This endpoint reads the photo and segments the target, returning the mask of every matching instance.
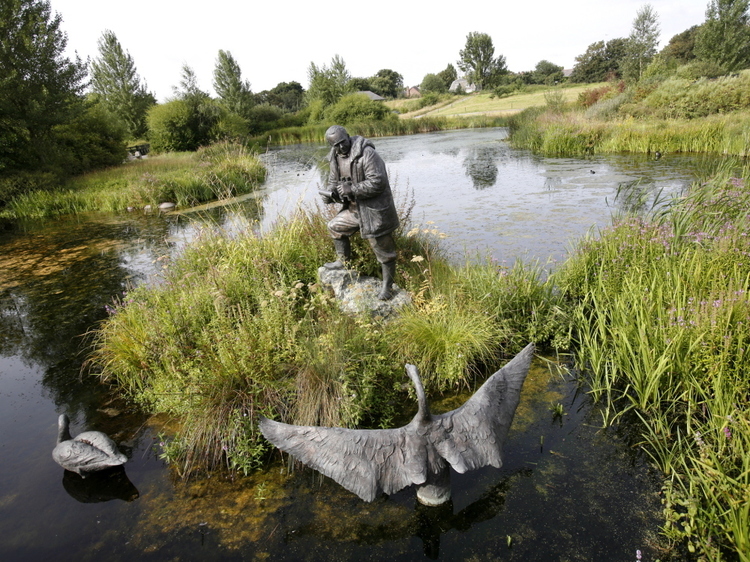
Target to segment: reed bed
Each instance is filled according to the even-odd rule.
[[[714,115],[701,119],[686,120],[666,119],[651,119],[647,120],[625,119],[606,121],[587,119],[583,111],[568,111],[561,114],[542,110],[527,112],[511,120],[511,142],[514,147],[528,149],[544,155],[578,155],[629,152],[652,154],[656,152],[667,153],[712,153],[744,157],[750,155],[750,112],[740,112],[730,115]]]
[[[41,190],[27,193],[11,201],[1,215],[7,218],[43,218],[94,211],[121,212],[129,208],[144,208],[149,205],[155,209],[161,202],[173,202],[179,207],[188,207],[208,201],[228,198],[253,191],[265,180],[266,169],[254,153],[240,145],[229,143],[219,143],[202,149],[194,153],[171,153],[129,162],[115,168],[90,173],[71,180],[60,189],[49,191]]]
[[[750,393],[750,377],[747,366],[750,356],[750,197],[748,168],[738,173],[729,166],[709,181],[694,185],[693,189],[646,219],[625,217],[596,237],[584,241],[553,280],[572,303],[574,345],[580,366],[590,373],[593,396],[603,401],[605,424],[631,412],[643,423],[643,445],[665,475],[664,498],[667,536],[686,542],[688,549],[714,561],[737,556],[742,561],[750,560]]]
[[[507,118],[478,115],[464,118],[427,117],[415,119],[388,119],[381,121],[364,122],[347,125],[348,133],[370,137],[399,136],[448,130],[502,126],[507,125]],[[331,124],[319,125],[305,126],[271,130],[260,136],[251,138],[247,142],[248,146],[288,145],[292,144],[307,143],[325,144],[325,132]]]

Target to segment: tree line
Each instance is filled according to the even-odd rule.
[[[309,63],[307,91],[298,81],[282,82],[272,89],[254,93],[230,51],[218,50],[212,82],[216,97],[201,89],[193,69],[184,64],[179,83],[166,103],[159,104],[137,72],[133,58],[120,44],[114,32],[105,29],[98,43],[98,56],[89,63],[64,56],[67,38],[60,28],[61,15],[52,13],[48,0],[5,0],[0,7],[0,64],[0,206],[17,193],[56,184],[69,175],[123,161],[126,142],[148,141],[157,150],[192,150],[218,139],[243,139],[271,129],[332,121],[341,122],[394,118],[388,108],[357,92],[368,91],[389,99],[404,95],[403,75],[391,69],[381,69],[371,77],[352,77],[339,54],[326,64]],[[590,82],[620,79],[635,83],[647,76],[688,64],[696,76],[714,76],[750,67],[750,27],[748,19],[748,0],[709,0],[705,22],[674,36],[659,53],[659,17],[649,4],[638,10],[629,37],[594,42],[578,58],[569,79],[564,76],[562,67],[543,59],[533,71],[510,73],[504,55],[496,54],[492,39],[487,33],[470,32],[454,66],[451,62],[441,71],[426,74],[420,86],[423,94],[449,91],[461,74],[473,88],[504,96],[528,84],[556,84],[563,81]]]

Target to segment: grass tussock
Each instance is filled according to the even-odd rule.
[[[740,560],[750,559],[750,419],[747,406],[750,395],[750,379],[747,368],[750,357],[750,199],[748,168],[738,174],[729,167],[710,181],[698,185],[648,219],[624,218],[596,239],[585,240],[553,280],[573,304],[572,315],[578,362],[590,372],[594,396],[604,400],[606,422],[632,411],[643,423],[643,445],[665,475],[665,533],[674,539],[686,541],[691,552],[699,551],[713,560],[722,559],[722,550],[740,553]]]
[[[183,208],[218,199],[224,199],[253,191],[265,180],[266,169],[256,155],[240,145],[223,142],[203,148],[194,153],[170,153],[133,161],[111,169],[94,172],[73,179],[60,189],[31,191],[11,201],[2,212],[2,216],[8,218],[42,218],[95,211],[122,212],[129,208],[143,208],[148,204],[154,208],[163,202],[172,202]]]

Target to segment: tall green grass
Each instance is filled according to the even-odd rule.
[[[688,80],[675,77],[657,82],[638,84],[623,92],[614,87],[594,88],[581,93],[577,104],[570,104],[564,108],[554,107],[548,102],[546,107],[528,109],[510,120],[510,141],[516,148],[523,148],[547,155],[574,155],[625,152],[648,153],[677,153],[692,152],[713,153],[745,157],[750,154],[750,70],[736,75],[713,79]]]
[[[673,77],[656,84],[642,87],[632,102],[624,105],[620,110],[622,114],[638,117],[648,117],[680,119],[692,119],[750,109],[750,70],[745,70],[736,75],[725,76],[715,79],[701,78],[697,80],[691,80]]]
[[[516,327],[532,325],[535,311],[545,310],[545,304],[530,302],[547,294],[534,286],[543,282],[536,272],[519,268],[509,271],[493,265],[454,267],[441,257],[439,232],[431,225],[396,233],[399,252],[396,282],[414,295],[414,304],[393,322],[344,315],[327,291],[317,283],[317,268],[334,254],[322,214],[309,210],[283,221],[261,238],[249,231],[240,237],[209,228],[166,268],[162,282],[137,288],[116,306],[96,334],[91,362],[102,378],[149,412],[168,414],[178,421],[179,432],[163,451],[183,475],[224,465],[245,472],[260,463],[266,446],[255,426],[259,413],[293,423],[371,427],[390,426],[396,413],[401,411],[405,362],[419,364],[429,392],[471,385],[476,377],[496,368],[503,354],[516,352],[533,335],[516,333]],[[374,261],[368,244],[356,236],[354,263],[365,274]],[[409,204],[401,205],[402,224],[408,225]],[[493,279],[500,287],[492,291]]]
[[[187,207],[211,200],[224,199],[256,189],[265,179],[266,170],[256,155],[240,145],[228,143],[220,143],[201,149],[194,153],[171,153],[125,163],[117,167],[91,173],[71,180],[64,186],[56,190],[40,190],[27,193],[13,199],[3,211],[2,216],[9,218],[41,218],[94,211],[119,212],[131,208],[143,208],[149,204],[154,208],[162,202],[173,202],[179,207]]]
[[[586,240],[553,279],[573,305],[574,342],[579,364],[590,372],[593,396],[602,399],[607,423],[631,410],[643,421],[643,445],[665,474],[666,535],[686,541],[690,551],[699,551],[710,560],[721,560],[725,551],[737,552],[740,560],[750,560],[750,375],[748,371],[750,353],[750,197],[748,169],[736,176],[729,166],[710,181],[696,184],[691,191],[647,219],[625,217],[598,237]]]
[[[577,155],[624,152],[645,153],[713,153],[744,157],[750,155],[750,112],[742,112],[729,115],[713,115],[702,119],[680,120],[651,119],[645,120],[626,119],[607,121],[587,119],[582,110],[572,110],[562,114],[536,109],[527,111],[511,119],[510,132],[510,141],[513,146],[552,156],[559,155]]]

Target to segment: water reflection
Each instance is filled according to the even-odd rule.
[[[85,479],[73,472],[65,470],[62,481],[64,489],[72,498],[81,503],[96,503],[105,502],[117,499],[128,502],[133,501],[139,497],[139,492],[126,475],[124,467],[118,466],[90,474]]]
[[[42,383],[56,405],[64,406],[73,418],[82,412],[84,418],[89,418],[96,408],[99,385],[90,377],[71,376],[71,372],[79,373],[87,332],[106,316],[105,306],[151,272],[141,264],[133,265],[128,253],[121,255],[124,240],[141,239],[150,256],[168,249],[153,242],[165,239],[170,227],[169,221],[142,222],[109,220],[96,222],[65,220],[14,236],[6,236],[0,242],[0,327],[2,333],[2,354],[22,356],[27,363],[39,366],[43,371]]]
[[[352,537],[359,545],[373,545],[408,539],[415,537],[421,540],[423,553],[427,558],[434,560],[439,559],[441,536],[454,531],[467,532],[476,524],[492,520],[501,512],[505,504],[505,496],[515,478],[532,475],[531,469],[521,469],[517,473],[502,480],[485,491],[480,498],[454,514],[454,505],[452,500],[436,507],[427,507],[418,502],[414,502],[413,512],[409,513],[405,507],[401,509],[402,513],[398,516],[385,519],[369,520],[363,518],[342,520],[341,525],[334,530],[317,520],[287,531],[286,540],[291,542],[309,537],[322,537],[330,541],[341,540],[342,536]]]
[[[496,183],[498,175],[498,168],[495,162],[499,150],[499,146],[481,146],[469,149],[463,161],[462,165],[466,169],[466,173],[471,179],[475,189],[482,189],[492,187]]]

